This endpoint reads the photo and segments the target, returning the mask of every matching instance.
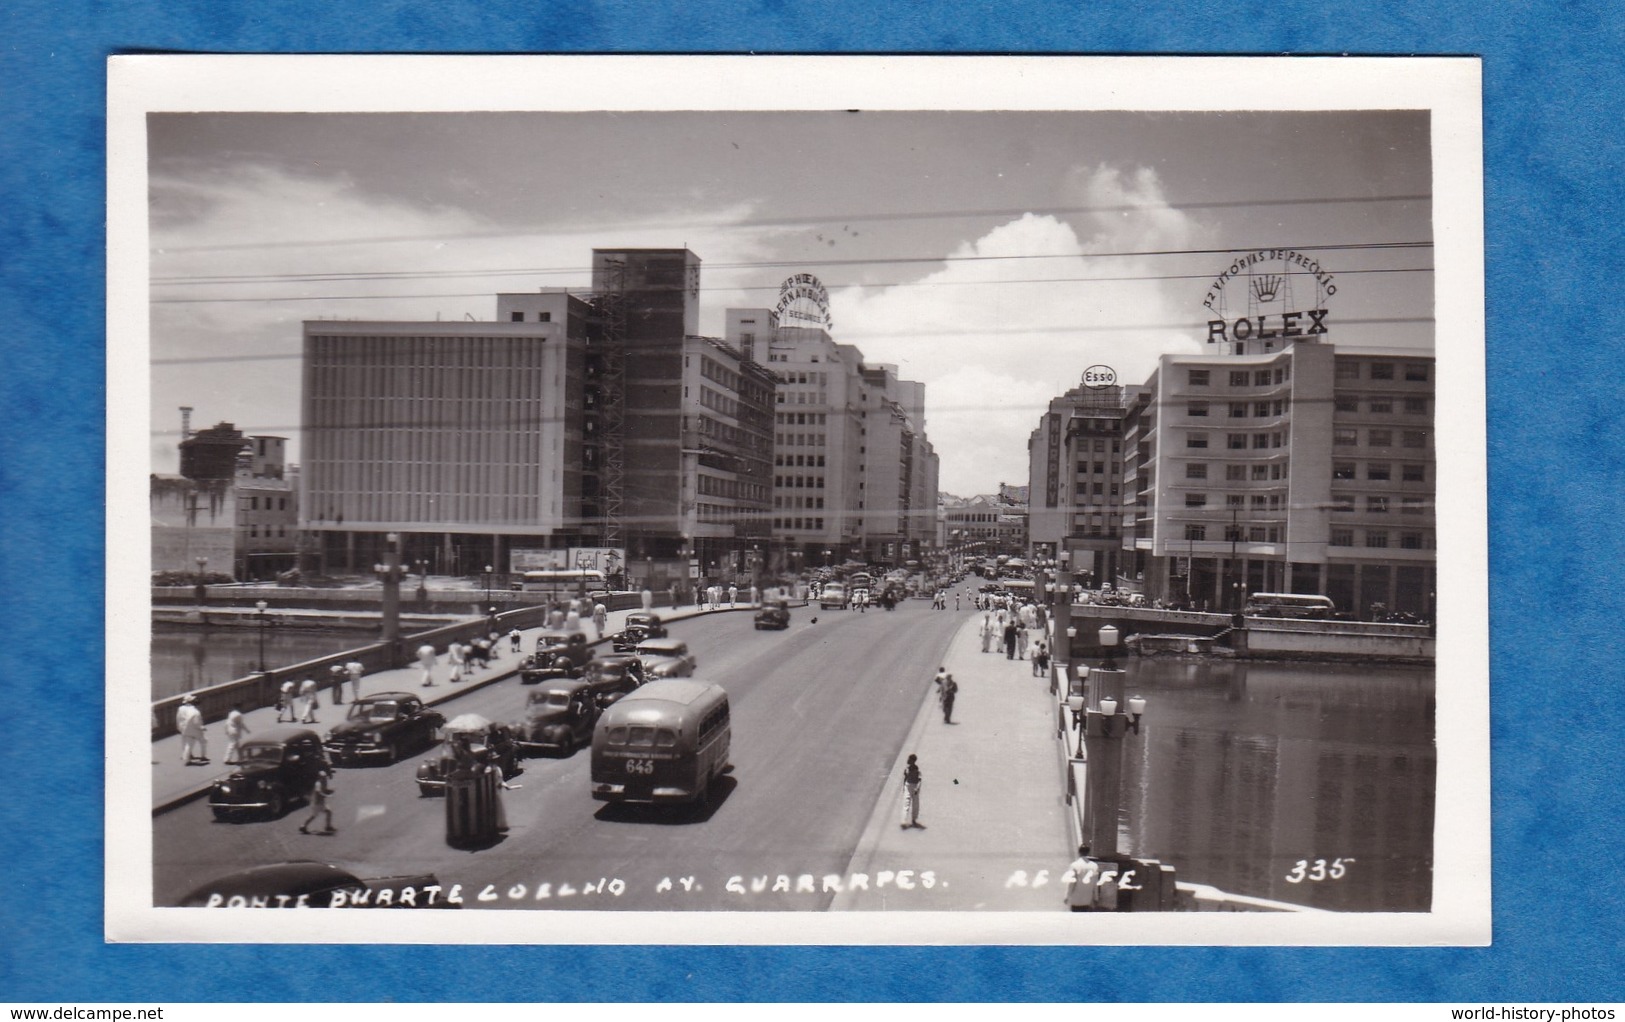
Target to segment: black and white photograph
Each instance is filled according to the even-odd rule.
[[[108,647],[150,650],[149,670],[108,672],[107,937],[122,941],[443,943],[1475,945],[1489,941],[1489,756],[1482,211],[1477,62],[1460,59],[695,57],[117,57],[109,74]]]

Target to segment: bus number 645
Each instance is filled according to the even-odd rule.
[[[628,759],[626,762],[626,771],[632,774],[651,775],[654,771],[654,764],[652,759]]]

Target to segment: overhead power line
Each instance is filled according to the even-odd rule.
[[[725,222],[655,221],[619,226],[618,230],[695,230],[755,227],[806,226],[943,219],[1010,218],[1031,214],[1060,216],[1119,213],[1309,206],[1362,205],[1382,203],[1432,202],[1430,193],[1409,195],[1258,199],[1180,203],[1176,205],[1150,206],[1139,204],[1122,204],[1087,206],[835,214],[801,217],[749,217]],[[601,231],[603,227],[574,227],[530,231],[496,230],[372,236],[357,238],[233,243],[212,245],[164,246],[165,252],[245,250],[259,248],[326,247],[365,244],[531,237],[543,234],[583,234]]]

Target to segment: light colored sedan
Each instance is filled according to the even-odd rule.
[[[636,647],[635,654],[643,666],[645,679],[650,681],[661,678],[689,677],[694,674],[697,664],[696,660],[683,640],[668,637],[647,639]]]

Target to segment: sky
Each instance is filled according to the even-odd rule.
[[[926,385],[926,431],[940,458],[940,491],[965,497],[1027,482],[1027,440],[1049,400],[1078,384],[1087,366],[1110,365],[1124,383],[1142,383],[1162,354],[1204,351],[1209,286],[1235,255],[1261,248],[1312,248],[1338,289],[1325,303],[1338,345],[1433,349],[1430,121],[1426,111],[1259,113],[729,111],[409,114],[197,113],[148,116],[151,303],[151,471],[176,472],[181,406],[192,406],[194,429],[228,420],[247,432],[287,436],[297,463],[302,320],[493,320],[497,292],[564,286],[587,290],[592,247],[688,247],[702,259],[701,333],[721,337],[727,308],[772,306],[783,279],[812,272],[828,287],[834,338]]]

